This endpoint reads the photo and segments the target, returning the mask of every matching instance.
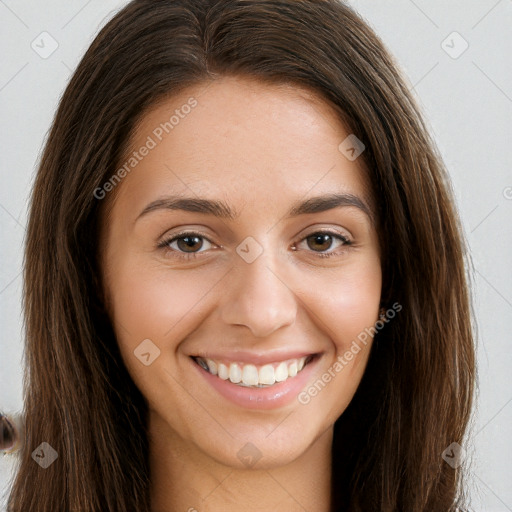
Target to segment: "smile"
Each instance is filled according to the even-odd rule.
[[[248,363],[230,362],[222,362],[208,358],[194,357],[192,359],[207,372],[225,381],[228,380],[234,384],[245,387],[252,387],[259,388],[272,386],[278,383],[284,382],[300,373],[307,364],[313,360],[314,354],[309,356],[261,365],[257,365]]]

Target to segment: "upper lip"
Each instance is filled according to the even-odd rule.
[[[244,351],[230,351],[219,353],[218,352],[198,353],[191,356],[194,357],[200,357],[204,359],[211,359],[215,361],[226,362],[239,362],[249,364],[261,365],[290,360],[291,359],[298,359],[319,353],[318,352],[293,350],[295,351],[281,351],[268,351],[264,353],[255,353]]]

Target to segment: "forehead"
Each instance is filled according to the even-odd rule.
[[[140,211],[144,203],[166,194],[182,193],[225,198],[242,203],[248,200],[274,204],[294,201],[308,193],[345,192],[359,195],[371,205],[370,192],[362,159],[351,161],[340,152],[339,145],[350,133],[333,107],[311,91],[294,86],[268,84],[245,78],[225,77],[209,83],[199,84],[158,103],[143,116],[132,136],[123,164],[135,163],[117,187],[121,201]]]

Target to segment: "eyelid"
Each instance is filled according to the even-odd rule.
[[[221,249],[224,246],[216,244],[209,239],[209,237],[197,230],[191,230],[189,229],[164,237],[162,241],[158,242],[157,247],[176,254],[177,258],[190,259],[197,257],[208,250],[201,250],[197,252],[192,252],[188,253],[169,248],[170,244],[181,238],[196,236]],[[342,246],[346,249],[355,242],[350,237],[332,228],[318,228],[312,230],[308,233],[302,235],[292,244],[293,250],[297,250],[296,245],[305,241],[310,237],[317,234],[326,234],[343,242]],[[339,250],[330,252],[306,251],[320,257],[326,257],[340,254]]]
[[[352,239],[347,235],[343,234],[338,231],[331,228],[318,228],[303,236],[299,240],[293,244],[294,250],[297,250],[296,247],[299,243],[304,243],[311,236],[319,234],[326,234],[342,242],[341,247],[336,250],[330,251],[330,247],[328,250],[330,252],[312,251],[314,250],[306,251],[318,257],[328,257],[333,256],[340,255],[348,249],[354,243]]]
[[[163,249],[175,253],[180,257],[187,259],[194,256],[194,255],[202,253],[206,251],[202,251],[195,253],[187,253],[172,249],[168,245],[181,238],[197,236],[207,241],[211,244],[218,247],[223,247],[216,244],[209,239],[209,237],[197,230],[188,230],[184,230],[165,237],[157,244],[157,248]]]

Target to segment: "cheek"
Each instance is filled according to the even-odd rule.
[[[132,253],[131,257],[120,259],[111,268],[109,279],[109,288],[111,300],[112,320],[121,351],[128,367],[133,367],[133,352],[143,340],[149,339],[163,352],[169,355],[175,351],[178,345],[207,313],[208,304],[207,297],[209,293],[214,291],[217,284],[222,282],[223,269],[212,269],[205,271],[199,268],[193,271],[187,270],[171,270],[163,264],[148,260],[147,254]]]
[[[327,355],[326,361],[321,373],[300,396],[301,403],[307,404],[312,414],[324,414],[326,424],[333,422],[342,414],[352,399],[360,383],[366,367],[372,343],[373,328],[377,319],[381,293],[381,271],[378,257],[372,256],[340,269],[322,280],[317,279],[317,294],[309,294],[311,301],[309,307],[314,308],[317,323],[329,337],[331,350]]]
[[[220,278],[209,274],[173,271],[148,261],[142,262],[140,257],[119,261],[109,278],[109,285],[113,325],[123,361],[136,385],[152,406],[168,402],[177,403],[181,401],[180,390],[174,379],[174,356],[180,343],[193,329],[205,315],[205,296]],[[138,356],[146,352],[150,353],[151,362],[147,367]],[[151,340],[151,345],[145,340]]]
[[[343,350],[364,330],[374,325],[378,318],[378,313],[381,295],[381,271],[378,257],[372,254],[360,259],[355,258],[346,265],[312,277],[308,278],[304,287],[302,296],[307,303],[307,307],[314,312],[320,326],[322,326],[335,345],[338,351]]]

